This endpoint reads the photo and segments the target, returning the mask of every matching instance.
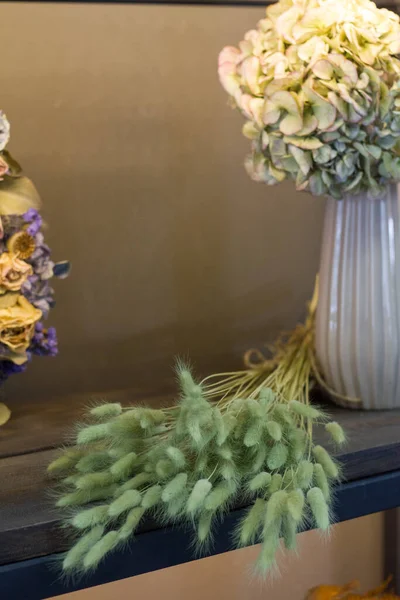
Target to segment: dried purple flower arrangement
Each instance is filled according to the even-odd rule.
[[[39,212],[40,202],[36,189],[30,180],[24,175],[20,166],[5,148],[9,139],[10,126],[4,114],[0,111],[0,383],[4,382],[10,375],[24,371],[33,355],[46,356],[55,356],[57,352],[57,337],[54,327],[45,328],[42,321],[47,318],[50,310],[54,305],[54,291],[49,283],[53,276],[63,278],[67,276],[70,268],[67,261],[55,264],[51,259],[51,252],[42,234],[43,222]],[[3,422],[0,413],[0,425]]]

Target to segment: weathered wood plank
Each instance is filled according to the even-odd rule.
[[[0,458],[55,448],[66,442],[69,434],[73,432],[73,425],[82,418],[85,408],[100,400],[111,402],[119,402],[126,404],[144,401],[152,406],[161,406],[172,401],[172,395],[162,390],[158,393],[151,393],[147,390],[140,390],[134,389],[110,391],[105,393],[79,394],[9,404],[13,414],[6,426],[0,427]]]

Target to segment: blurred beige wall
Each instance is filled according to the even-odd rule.
[[[280,573],[271,581],[264,583],[252,575],[251,566],[257,557],[258,547],[253,547],[140,576],[100,587],[62,596],[59,600],[129,600],[146,598],[146,600],[268,600],[303,600],[308,589],[320,584],[334,584],[341,585],[358,578],[364,591],[378,585],[382,579],[382,514],[377,514],[334,526],[330,539],[323,539],[317,531],[300,534],[298,557],[293,553],[282,553],[279,560]]]
[[[58,305],[50,320],[58,327],[61,352],[57,360],[36,360],[26,375],[14,378],[8,385],[9,397],[75,391],[110,389],[170,376],[174,355],[192,356],[202,372],[240,364],[241,353],[250,346],[271,340],[280,329],[292,327],[304,314],[304,305],[311,294],[318,263],[323,200],[298,195],[290,185],[271,189],[249,180],[242,163],[249,144],[241,135],[242,117],[227,107],[227,98],[216,77],[217,52],[226,44],[235,43],[263,14],[262,8],[117,5],[62,5],[30,3],[2,3],[2,47],[7,49],[2,62],[1,106],[13,124],[10,148],[39,187],[50,227],[47,237],[57,259],[71,258],[74,267],[70,280],[56,283]]]

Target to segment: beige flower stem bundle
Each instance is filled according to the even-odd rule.
[[[67,450],[49,466],[49,472],[59,480],[58,507],[65,511],[67,527],[76,535],[76,541],[63,560],[64,572],[78,574],[95,569],[104,557],[133,537],[141,522],[150,516],[162,523],[176,522],[191,525],[198,550],[204,550],[212,541],[213,524],[235,504],[246,502],[250,508],[234,533],[234,541],[238,547],[260,541],[262,545],[257,567],[266,573],[273,565],[281,536],[287,548],[295,549],[297,533],[307,522],[325,531],[331,524],[331,487],[338,480],[340,472],[338,465],[325,449],[313,443],[313,426],[322,423],[338,446],[346,439],[340,425],[330,421],[320,409],[310,404],[310,392],[313,382],[313,331],[317,291],[310,305],[309,315],[304,325],[299,325],[286,340],[280,339],[275,345],[271,359],[255,364],[251,361],[254,351],[246,356],[248,367],[243,371],[209,376],[199,384],[195,382],[189,369],[180,363],[177,368],[180,390],[179,402],[169,408],[156,410],[143,407],[123,407],[119,404],[99,405],[89,411],[86,423],[78,428],[75,447]]]

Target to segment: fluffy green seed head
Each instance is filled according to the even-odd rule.
[[[121,440],[121,442],[130,439],[134,436],[138,438],[146,436],[146,433],[141,426],[140,421],[140,408],[134,408],[124,412],[108,424],[109,431],[113,438]]]
[[[265,526],[267,527],[276,522],[283,516],[287,509],[287,499],[288,495],[286,491],[282,490],[273,493],[267,503],[267,507],[265,519]]]
[[[110,471],[112,475],[115,480],[122,480],[132,476],[134,470],[137,462],[137,456],[135,452],[131,452],[118,460],[111,466]]]
[[[113,478],[110,472],[106,471],[101,472],[93,473],[88,473],[79,477],[75,484],[78,489],[84,490],[88,490],[96,488],[109,486],[113,482]]]
[[[272,475],[271,480],[269,487],[269,491],[271,495],[280,490],[280,489],[282,485],[283,478],[281,474],[277,473],[276,473]]]
[[[216,454],[223,459],[226,460],[230,461],[233,457],[233,453],[231,447],[226,444],[223,445],[216,449]]]
[[[102,538],[104,531],[104,527],[100,526],[96,526],[79,540],[69,551],[65,556],[63,563],[63,571],[68,572],[78,569],[81,565],[82,559],[93,546],[95,544]]]
[[[267,488],[271,482],[272,477],[270,473],[266,472],[261,472],[249,481],[248,486],[249,491],[254,492]]]
[[[140,418],[140,425],[142,429],[149,429],[157,425],[163,424],[165,420],[165,416],[163,411],[159,409],[158,410],[154,409],[149,409],[145,408],[140,410],[139,414]]]
[[[123,493],[128,490],[133,490],[138,489],[150,482],[154,480],[153,474],[145,472],[141,472],[117,488],[116,495],[119,495]]]
[[[280,425],[276,422],[271,420],[265,423],[265,427],[268,433],[269,437],[278,442],[281,440],[282,436],[282,429]]]
[[[186,489],[179,495],[168,502],[163,504],[163,509],[168,521],[177,521],[183,518],[185,514],[186,510],[186,506],[188,498],[188,493]]]
[[[262,406],[266,407],[270,405],[274,402],[275,398],[275,395],[271,388],[263,387],[265,388],[262,388],[259,394],[259,399]]]
[[[285,514],[282,521],[282,530],[284,542],[286,549],[291,550],[295,550],[297,546],[297,523],[290,514]]]
[[[289,434],[290,452],[294,460],[298,462],[302,459],[304,455],[306,450],[307,440],[307,436],[305,430],[298,428],[294,428]]]
[[[264,527],[262,535],[263,539],[262,547],[257,562],[257,569],[264,574],[273,567],[276,565],[276,554],[279,548],[280,535],[282,519],[279,519],[268,526]]]
[[[265,444],[261,444],[256,447],[256,454],[252,463],[249,469],[251,473],[257,473],[261,471],[265,466],[267,458],[267,447]]]
[[[82,452],[78,450],[69,450],[49,464],[47,468],[47,472],[51,474],[56,474],[56,475],[68,472],[69,471],[74,468],[76,464],[82,456]]]
[[[278,469],[282,467],[286,462],[288,458],[288,450],[287,446],[279,442],[274,445],[270,451],[268,455],[267,461],[268,467],[272,470]]]
[[[197,454],[195,465],[195,470],[196,474],[203,476],[205,473],[206,475],[209,468],[210,457],[209,453],[208,453],[204,451]]]
[[[218,445],[223,445],[235,429],[237,425],[237,418],[234,414],[227,412],[223,417],[223,429],[218,431],[216,440]]]
[[[198,523],[197,531],[197,535],[198,541],[201,546],[207,543],[210,538],[212,533],[212,529],[213,513],[211,512],[204,512],[200,517]]]
[[[238,474],[238,470],[236,464],[232,461],[224,461],[221,466],[220,471],[219,470],[221,477],[222,477],[227,481],[232,481],[232,482],[236,481]]]
[[[82,457],[78,462],[76,466],[77,471],[81,473],[90,473],[104,470],[110,466],[111,462],[111,458],[108,452],[104,451],[98,452],[92,452],[87,455]]]
[[[121,404],[117,403],[109,403],[103,404],[97,406],[90,410],[90,415],[98,419],[109,419],[117,416],[122,413],[122,409]]]
[[[142,507],[145,509],[149,509],[155,506],[160,502],[163,488],[159,485],[154,485],[145,492],[142,501]]]
[[[177,468],[180,469],[184,468],[186,464],[186,460],[185,456],[182,451],[178,448],[173,446],[169,446],[166,451],[167,456],[168,456]]]
[[[179,382],[183,395],[191,399],[195,400],[201,398],[202,394],[202,390],[201,386],[197,384],[194,380],[192,375],[189,369],[185,367],[178,367],[177,372]]]
[[[313,449],[313,454],[317,462],[321,464],[328,478],[337,479],[339,476],[339,468],[335,462],[330,456],[326,450],[321,446],[315,446]]]
[[[326,501],[330,501],[330,486],[325,472],[321,464],[317,463],[314,466],[314,474],[313,479],[315,487],[320,488]]]
[[[169,502],[181,494],[185,489],[188,477],[187,473],[179,473],[166,485],[162,493],[162,500],[165,502]]]
[[[74,516],[72,520],[72,524],[75,528],[80,529],[84,529],[91,528],[95,526],[103,523],[107,521],[108,517],[108,505],[101,505],[81,511]]]
[[[176,468],[174,464],[171,460],[167,459],[161,459],[157,462],[156,467],[156,473],[158,477],[162,480],[167,479],[175,472],[176,472]]]
[[[320,488],[314,487],[309,490],[307,494],[307,500],[312,512],[316,524],[320,529],[324,531],[328,529],[330,524],[329,511],[327,503]]]
[[[187,504],[187,512],[191,515],[195,514],[199,510],[203,508],[205,500],[212,488],[212,483],[207,479],[202,479],[197,481],[189,497]]]
[[[246,447],[251,447],[255,446],[260,443],[261,437],[263,432],[262,427],[262,421],[259,420],[254,423],[250,425],[245,434],[243,442]]]
[[[79,474],[73,474],[75,475],[70,475],[62,480],[63,484],[66,485],[70,485],[75,486],[77,481],[80,479],[81,475]]]
[[[325,430],[329,433],[332,438],[332,439],[338,446],[343,445],[346,441],[346,436],[344,431],[342,427],[336,422],[331,422],[325,425]]]
[[[246,517],[240,522],[237,534],[238,543],[242,546],[244,546],[255,543],[258,535],[264,523],[266,507],[266,501],[261,498],[257,498],[254,504],[247,513]]]
[[[111,503],[108,512],[109,516],[113,518],[118,516],[123,513],[128,511],[133,508],[141,504],[142,500],[142,496],[138,490],[127,490]]]
[[[305,500],[303,491],[300,489],[296,489],[289,492],[287,498],[287,506],[288,512],[292,519],[297,523],[301,522],[303,518]]]
[[[297,415],[305,418],[314,420],[322,417],[323,415],[320,411],[311,405],[305,404],[295,400],[292,400],[289,404],[290,409]]]
[[[205,500],[204,506],[206,510],[213,512],[223,508],[227,504],[234,492],[231,486],[226,482],[219,484],[210,492]]]
[[[291,413],[287,404],[277,403],[273,411],[273,418],[278,421],[284,425],[291,427],[295,426]]]
[[[287,468],[283,474],[282,485],[281,487],[287,491],[291,491],[297,487],[297,482],[295,477],[293,468]]]
[[[129,511],[124,524],[118,532],[118,536],[120,540],[125,540],[132,536],[137,528],[145,512],[145,508],[138,506]]]
[[[216,432],[216,442],[218,446],[223,445],[227,438],[224,419],[220,411],[217,407],[213,407],[213,419]]]
[[[103,536],[97,543],[95,543],[85,556],[83,563],[85,570],[90,570],[96,568],[106,554],[113,550],[118,543],[119,539],[117,531],[110,531]]]
[[[107,487],[92,489],[81,489],[63,496],[57,501],[56,505],[61,508],[73,506],[79,506],[100,500],[104,500],[110,498],[114,495],[116,488],[115,484]]]
[[[86,445],[96,441],[102,440],[106,438],[109,434],[109,424],[105,423],[105,424],[102,423],[89,426],[82,429],[79,432],[76,440],[78,445]]]
[[[312,483],[313,473],[313,465],[310,461],[304,460],[299,463],[299,466],[296,475],[297,480],[298,484],[301,489],[308,489]]]

